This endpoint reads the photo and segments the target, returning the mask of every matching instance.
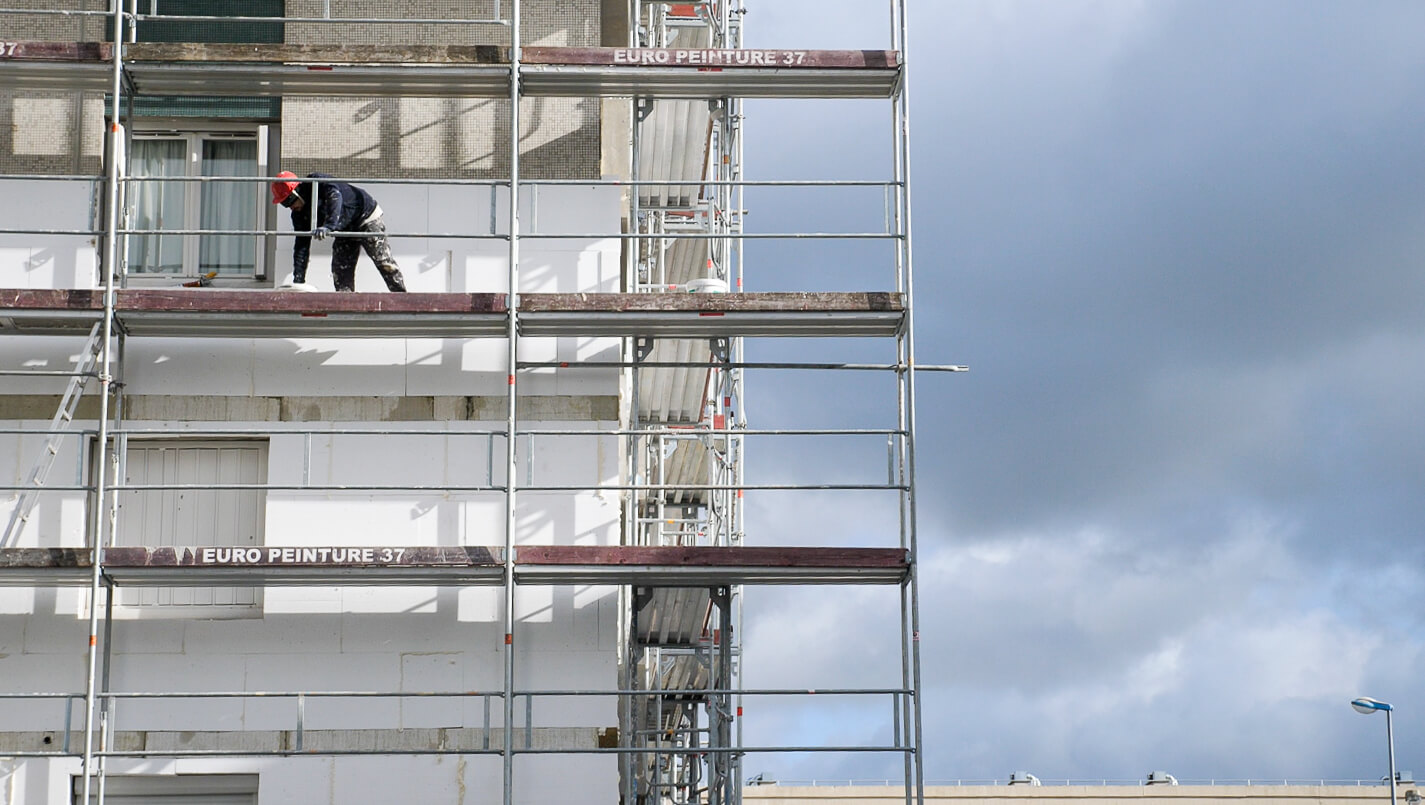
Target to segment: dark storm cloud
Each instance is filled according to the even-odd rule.
[[[1048,778],[1137,778],[1159,767],[1184,777],[1379,778],[1382,723],[1356,715],[1344,703],[1362,693],[1395,702],[1401,768],[1421,768],[1425,691],[1412,670],[1421,653],[1425,377],[1425,5],[1413,2],[1040,0],[912,3],[912,108],[919,360],[972,365],[969,376],[923,375],[918,382],[927,775],[935,779],[1001,777],[1022,767]],[[887,117],[859,105],[766,103],[749,107],[748,178],[885,178]],[[810,660],[852,684],[876,684],[890,671],[855,648],[884,634],[886,619],[854,595],[798,606],[790,598],[748,618],[747,676],[791,685]],[[871,245],[759,242],[748,249],[748,275],[759,289],[890,287]],[[748,540],[804,544],[833,533],[840,544],[882,544],[894,512],[843,493],[792,506],[751,496]],[[751,388],[755,424],[885,425],[879,381],[799,379]],[[749,18],[756,45],[881,47],[879,4],[785,2]],[[883,758],[779,758],[783,777],[897,775],[897,765]],[[781,479],[814,477],[842,455],[831,445],[788,452],[759,448],[757,464]],[[793,737],[820,728],[785,705],[747,726]],[[879,211],[864,199],[812,207],[840,226],[858,226]],[[796,228],[788,205],[769,204],[748,217],[762,232]],[[884,719],[846,709],[845,735],[876,736]],[[758,347],[768,354],[804,354],[790,344]],[[814,624],[798,639],[797,612]]]
[[[1374,339],[1405,341],[1417,353],[1422,329],[1421,222],[1425,204],[1417,189],[1425,158],[1414,142],[1425,108],[1425,65],[1405,37],[1380,35],[1425,23],[1418,9],[1397,4],[1359,9],[1348,3],[1154,4],[1142,9],[1143,25],[1093,81],[1065,87],[1050,64],[1082,58],[1071,50],[1030,55],[1046,66],[1041,83],[1023,86],[1013,131],[974,131],[977,121],[1004,118],[957,114],[954,95],[936,107],[956,142],[917,181],[949,190],[945,254],[964,256],[946,276],[959,312],[942,332],[922,333],[922,343],[944,336],[987,382],[965,384],[975,434],[994,434],[1002,450],[984,442],[956,472],[963,516],[992,529],[1041,500],[1045,520],[1121,511],[1125,491],[1167,503],[1200,489],[1213,502],[1232,502],[1213,478],[1231,486],[1236,497],[1305,506],[1312,492],[1358,491],[1338,466],[1303,474],[1302,463],[1328,464],[1343,428],[1321,429],[1321,421],[1355,424],[1357,439],[1401,433],[1407,422],[1381,414],[1395,406],[1370,390],[1421,398],[1421,382],[1399,383],[1390,364],[1364,379],[1349,361],[1367,357]],[[1351,468],[1386,480],[1420,466],[1414,461]],[[1080,103],[1035,103],[1033,96],[1081,89]],[[921,253],[938,251],[933,237],[919,240]],[[1023,147],[1007,153],[993,144],[1019,140]],[[1331,381],[1344,373],[1357,385],[1336,388]]]

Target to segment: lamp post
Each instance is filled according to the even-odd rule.
[[[1367,697],[1361,697],[1352,701],[1351,705],[1357,712],[1368,715],[1372,714],[1377,711],[1384,711],[1386,716],[1389,762],[1389,780],[1391,804],[1396,805],[1396,781],[1395,759],[1393,741],[1392,716],[1393,708],[1390,704]]]

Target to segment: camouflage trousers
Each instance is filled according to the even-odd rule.
[[[364,250],[376,266],[389,291],[406,292],[402,275],[392,255],[382,219],[378,217],[365,223],[353,232],[365,234],[365,237],[336,237],[333,242],[331,269],[335,290],[341,292],[355,292],[355,271],[360,252]]]

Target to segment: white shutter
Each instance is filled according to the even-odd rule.
[[[147,776],[111,775],[106,778],[104,802],[113,805],[257,805],[258,775],[248,774],[228,775],[201,775]],[[75,778],[72,783],[74,793],[72,801],[79,802],[82,790],[82,780]],[[97,786],[91,785],[90,803],[98,803]]]
[[[256,795],[248,794],[177,795],[169,796],[159,794],[137,795],[114,795],[106,793],[104,801],[110,805],[256,805]],[[97,796],[91,795],[91,803],[98,803]]]
[[[264,490],[204,489],[164,489],[160,490],[125,490],[119,493],[119,529],[114,543],[118,546],[164,547],[240,546],[261,546],[266,497]],[[266,443],[246,441],[200,441],[176,440],[129,440],[125,462],[126,485],[176,484],[263,484],[266,479]],[[119,588],[119,604],[152,607],[253,607],[258,603],[257,587],[155,587],[151,588]]]

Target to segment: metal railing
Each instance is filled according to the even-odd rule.
[[[1272,786],[1317,787],[1335,786],[1349,787],[1386,786],[1383,780],[1328,779],[1323,778],[1178,778],[1177,786],[1260,787]],[[882,787],[901,788],[904,784],[903,780],[887,778],[825,779],[812,778],[808,779],[770,779],[755,784],[762,786],[797,787]],[[1064,779],[1039,779],[1038,787],[1135,787],[1152,788],[1169,787],[1146,779],[1068,778]],[[948,779],[926,778],[926,787],[978,787],[1022,785],[1007,778],[969,779]]]

